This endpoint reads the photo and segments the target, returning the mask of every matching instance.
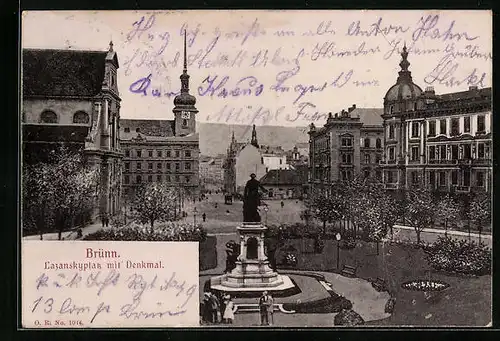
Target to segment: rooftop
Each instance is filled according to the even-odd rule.
[[[23,96],[60,96],[83,97],[95,96],[101,91],[104,78],[105,66],[105,62],[107,58],[112,60],[118,68],[118,60],[115,52],[111,51],[91,51],[71,50],[49,49],[23,49],[22,62],[22,74]]]
[[[288,170],[279,169],[275,170],[271,170],[260,179],[261,185],[301,185],[303,182],[301,176],[301,172],[297,170]]]

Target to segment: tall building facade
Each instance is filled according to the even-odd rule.
[[[118,57],[111,42],[109,49],[104,51],[55,50],[51,49],[23,49],[22,61],[22,127],[23,163],[32,164],[39,162],[48,162],[48,153],[62,145],[71,151],[83,153],[89,163],[96,165],[100,168],[100,194],[98,206],[100,214],[116,214],[120,209],[121,187],[121,162],[122,154],[119,141],[120,109],[120,97],[117,84]]]
[[[192,197],[197,197],[199,193],[199,136],[196,130],[196,115],[198,111],[195,106],[196,98],[189,93],[189,76],[187,72],[186,45],[186,37],[184,37],[184,68],[181,77],[181,93],[174,98],[174,120],[145,120],[125,119],[121,121],[120,135],[122,148],[124,152],[123,165],[124,163],[123,180],[124,190],[129,197],[135,193],[135,189],[143,183],[156,182],[165,182],[176,188],[182,189],[185,194]]]
[[[414,84],[409,70],[408,53],[405,45],[402,52],[401,70],[395,84],[387,92],[384,98],[384,158],[380,165],[383,171],[383,180],[387,189],[404,189],[424,187],[433,190],[462,193],[491,191],[492,177],[492,141],[491,88],[478,89],[477,87],[471,87],[466,91],[437,95],[432,87],[422,90],[418,85]]]
[[[343,110],[335,115],[329,114],[326,124],[318,129],[312,122],[309,131],[309,183],[311,195],[328,195],[332,185],[340,181],[352,180],[356,177],[382,177],[377,163],[382,159],[383,145],[382,109],[358,108],[354,105],[347,110]]]

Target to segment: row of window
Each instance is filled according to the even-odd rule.
[[[40,120],[39,118],[40,123],[55,124],[57,124],[59,121],[57,114],[55,112],[48,110],[44,111],[40,114]],[[87,124],[90,122],[90,118],[88,114],[83,111],[79,111],[73,114],[73,123],[78,124]]]
[[[365,138],[363,139],[362,140],[362,144],[364,148],[371,148],[371,142],[370,138]],[[376,141],[375,147],[378,149],[382,148],[381,138],[377,138]]]
[[[489,147],[484,143],[478,143],[477,148],[477,152],[473,153],[472,144],[460,144],[432,146],[428,146],[428,160],[446,160],[473,159],[471,158],[482,159],[487,158],[489,154]],[[410,149],[410,161],[420,161],[420,146],[412,146]],[[388,147],[388,160],[395,160],[395,147]]]
[[[323,149],[327,149],[329,145],[329,139],[321,139],[323,140],[314,141],[316,150]],[[341,146],[344,147],[352,147],[353,145],[353,138],[344,136],[342,137],[341,138]],[[361,145],[365,148],[371,148],[371,139],[369,138],[362,138],[361,141]],[[380,138],[376,139],[375,147],[378,148],[382,148],[382,142]]]
[[[137,157],[142,157],[143,153],[142,154],[142,150],[125,150],[125,157],[131,157],[133,153]],[[171,150],[167,150],[166,152],[165,150],[165,157],[169,158],[173,156],[174,154],[177,159],[181,156],[181,152],[180,150],[176,150],[172,152]],[[189,150],[185,150],[184,153],[184,157],[188,158],[192,157],[192,152]],[[156,157],[163,157],[164,154],[162,150],[157,150],[156,153]],[[148,150],[146,155],[151,158],[155,155],[153,150]]]
[[[190,162],[184,162],[184,170],[191,170],[192,168],[192,163]],[[174,169],[177,171],[181,170],[181,163],[177,162],[175,163],[174,164]],[[164,164],[166,170],[171,170],[172,168],[172,163],[168,162]],[[153,170],[154,168],[154,163],[149,161],[147,170]],[[156,165],[156,169],[161,170],[163,169],[163,163],[159,162]],[[142,170],[142,162],[137,162],[136,165],[136,169],[138,170]],[[130,162],[126,162],[124,163],[125,167],[125,170],[128,171],[130,170]]]
[[[160,174],[153,178],[153,175],[148,175],[146,179],[148,183],[149,182],[153,182],[153,179],[158,182],[163,182],[161,181],[170,182],[174,182],[178,183],[181,182],[186,183],[190,183],[191,181],[191,177],[189,176],[184,176],[182,177],[178,175],[172,177],[169,175],[164,176]],[[143,178],[140,174],[135,177],[135,183],[139,184],[143,182]],[[124,184],[130,184],[131,182],[131,177],[128,175],[124,175]]]
[[[460,118],[456,117],[450,120],[451,124],[450,135],[453,136],[457,136],[463,133],[471,133],[471,116],[467,116],[463,118],[463,132],[460,131]],[[448,135],[448,123],[447,119],[442,119],[438,120],[432,120],[428,122],[428,132],[427,136],[432,137],[437,135],[437,127],[439,124],[439,134],[444,135]],[[481,133],[486,131],[485,115],[477,115],[476,118],[477,128],[477,132]],[[411,138],[416,138],[420,137],[420,122],[412,122],[410,128],[410,134]],[[395,133],[395,125],[389,125],[388,132],[388,139],[394,139]]]
[[[464,170],[452,170],[449,179],[446,171],[427,171],[427,177],[428,183],[434,187],[447,187],[449,184],[453,186],[459,186],[471,187],[471,172],[468,168]],[[475,173],[475,180],[474,185],[477,187],[485,187],[485,172],[477,171]],[[421,184],[421,177],[419,171],[410,171],[409,178],[411,184],[415,186]],[[396,171],[386,171],[386,176],[385,183],[397,183],[397,176]]]

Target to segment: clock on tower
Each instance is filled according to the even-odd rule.
[[[190,112],[188,111],[181,111],[181,118],[184,119],[190,119]]]

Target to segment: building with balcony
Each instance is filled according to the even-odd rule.
[[[311,195],[328,195],[331,185],[340,181],[352,180],[356,177],[373,178],[382,177],[377,163],[382,159],[383,145],[382,109],[374,108],[358,108],[354,105],[348,109],[334,115],[329,114],[326,124],[319,129],[312,123],[308,132],[310,137],[309,146],[309,183]]]
[[[468,192],[473,191],[491,191],[492,178],[492,144],[491,129],[492,123],[491,106],[491,88],[480,89],[471,86],[467,91],[436,95],[432,87],[428,87],[424,91],[412,81],[411,73],[408,69],[410,64],[407,59],[408,54],[405,46],[402,53],[401,69],[396,84],[389,89],[384,98],[384,158],[380,165],[383,172],[383,180],[387,189],[404,189],[422,187],[440,191]]]
[[[196,115],[198,111],[195,106],[196,98],[189,93],[189,76],[187,72],[186,47],[186,41],[184,41],[184,68],[181,77],[181,93],[174,98],[174,120],[152,120],[122,119],[120,126],[120,140],[124,155],[123,185],[125,194],[131,197],[137,187],[144,183],[159,182],[165,182],[173,187],[181,189],[184,194],[189,197],[197,197],[199,193],[199,136],[196,130]]]
[[[120,99],[117,83],[118,58],[111,42],[108,50],[100,51],[45,49],[23,49],[22,56],[22,132],[23,164],[34,164],[40,162],[50,162],[48,156],[62,145],[71,152],[83,153],[87,162],[100,168],[100,196],[97,200],[95,212],[91,212],[92,218],[99,214],[114,214],[120,210],[121,184],[121,162],[122,154],[119,143]]]

